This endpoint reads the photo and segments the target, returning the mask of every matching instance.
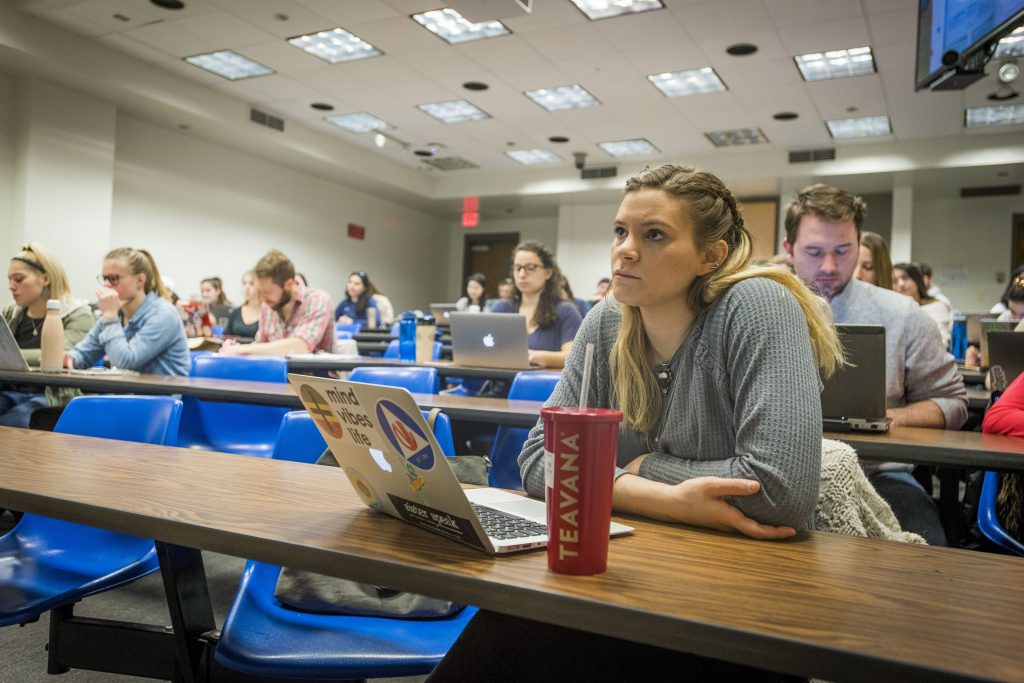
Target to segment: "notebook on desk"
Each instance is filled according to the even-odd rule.
[[[531,368],[528,353],[528,336],[525,316],[511,313],[452,313],[450,315],[453,362],[458,365],[522,370]]]
[[[883,326],[871,325],[836,325],[837,330],[845,352],[848,364],[838,370],[829,379],[823,379],[824,388],[821,394],[823,425],[824,431],[852,431],[887,432],[892,419],[886,416],[886,367],[885,330]]]
[[[462,489],[425,419],[409,392],[400,388],[289,374],[289,380],[361,500],[369,507],[423,529],[492,554],[498,554],[547,546],[545,502],[493,488]],[[632,532],[633,528],[612,522],[612,536]]]
[[[992,368],[1001,367],[1007,384],[1012,383],[1024,370],[1024,333],[1011,331],[992,331],[987,334],[987,341],[990,365]]]

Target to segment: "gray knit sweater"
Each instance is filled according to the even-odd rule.
[[[617,463],[621,468],[642,453],[649,453],[639,472],[645,478],[671,484],[701,476],[755,479],[763,486],[757,495],[729,499],[747,515],[766,524],[811,528],[818,494],[822,427],[820,404],[820,382],[805,319],[795,298],[780,284],[761,277],[740,281],[705,313],[698,317],[673,363],[673,381],[665,398],[659,427],[647,435],[623,425],[620,429]],[[594,365],[589,394],[589,406],[617,407],[610,383],[609,356],[621,319],[617,303],[609,299],[592,308],[580,328],[560,380],[546,406],[577,406],[586,343],[595,343]],[[531,431],[519,458],[525,488],[532,496],[544,496],[543,429],[540,421]]]

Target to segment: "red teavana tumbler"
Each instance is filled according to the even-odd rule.
[[[606,570],[615,464],[621,411],[601,408],[550,407],[541,410],[544,427],[546,498],[549,542],[547,548],[549,569],[562,573],[585,575],[602,573]]]

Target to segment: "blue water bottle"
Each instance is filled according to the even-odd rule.
[[[965,359],[967,344],[968,346],[966,323],[966,316],[955,312],[953,318],[951,333],[951,347],[950,351],[958,363],[963,363]]]
[[[417,322],[415,313],[407,311],[402,314],[400,322],[399,333],[399,356],[401,361],[406,362],[416,362],[416,328]]]

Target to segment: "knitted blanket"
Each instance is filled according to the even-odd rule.
[[[855,450],[847,444],[839,441],[822,439],[822,461],[818,502],[815,512],[815,529],[841,534],[925,544],[925,540],[919,535],[902,530],[889,505],[877,493],[860,467]]]

